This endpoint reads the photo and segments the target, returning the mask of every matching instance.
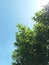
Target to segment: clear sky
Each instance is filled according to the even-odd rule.
[[[40,7],[39,4],[41,4],[37,2],[40,0],[0,0],[0,65],[11,65],[12,59],[12,57],[11,56],[14,49],[13,42],[14,44],[15,38],[15,32],[17,31],[16,26],[17,23],[22,23],[24,25],[28,25],[26,26],[32,27],[34,23],[35,22],[32,22],[31,18],[34,14],[39,8]]]

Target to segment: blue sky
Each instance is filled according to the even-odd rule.
[[[12,56],[12,52],[14,49],[14,45],[13,44],[15,40],[15,32],[17,31],[16,26],[17,23],[22,23],[20,24],[26,25],[30,27],[32,27],[34,23],[35,22],[32,22],[31,18],[38,9],[39,11],[40,6],[39,5],[38,0],[0,0],[0,64],[3,65],[11,65],[12,59],[11,54]]]

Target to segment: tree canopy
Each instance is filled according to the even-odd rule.
[[[36,13],[35,14],[35,15],[32,19],[37,22],[36,23],[33,28],[33,29],[28,28],[25,26],[18,24],[17,26],[18,28],[18,32],[16,32],[16,42],[14,44],[16,48],[13,53],[12,57],[14,61],[13,61],[12,65],[48,65],[49,61],[49,6],[48,5],[41,10]]]

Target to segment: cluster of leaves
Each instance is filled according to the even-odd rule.
[[[12,64],[15,65],[48,65],[49,59],[49,14],[46,13],[49,13],[46,9],[47,8],[43,9],[40,11],[34,14],[36,15],[33,17],[34,22],[35,21],[36,21],[36,25],[35,23],[33,30],[29,29],[31,28],[28,28],[25,26],[19,24],[17,25],[18,29],[18,32],[16,32],[16,42],[14,44],[16,48],[14,52],[13,53],[12,57],[14,61]]]

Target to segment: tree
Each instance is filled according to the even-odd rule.
[[[36,15],[32,18],[35,22],[36,20],[36,24],[35,24],[33,29],[32,30],[29,28],[28,28],[25,26],[19,24],[17,25],[18,29],[18,32],[16,32],[16,42],[14,44],[16,48],[14,52],[13,53],[12,57],[14,61],[12,64],[15,65],[48,65],[49,59],[49,9],[46,7],[48,6],[45,7],[40,11],[34,14]],[[46,8],[47,8],[47,9],[46,10]]]

